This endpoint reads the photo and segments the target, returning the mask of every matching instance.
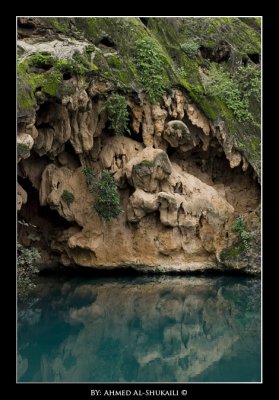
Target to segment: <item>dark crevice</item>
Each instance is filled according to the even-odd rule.
[[[74,225],[60,216],[56,210],[52,210],[47,206],[41,206],[39,200],[39,191],[34,188],[32,184],[28,178],[24,178],[18,177],[18,182],[28,194],[28,199],[27,203],[23,205],[21,210],[19,212],[19,220],[22,216],[26,222],[30,223],[34,223],[35,226],[34,218],[49,220],[47,222],[53,226],[64,228],[66,229]]]
[[[63,80],[66,80],[64,81],[69,80],[73,77],[72,76],[70,72],[65,72],[63,75]]]
[[[164,271],[163,273],[160,271],[148,270],[147,268],[137,269],[133,266],[107,269],[93,268],[95,267],[87,268],[81,267],[77,265],[67,266],[58,265],[56,268],[46,268],[40,272],[40,276],[52,276],[64,278],[75,277],[86,277],[94,279],[101,279],[105,278],[108,280],[123,277],[128,277],[133,280],[129,283],[134,283],[138,286],[139,282],[138,280],[140,276],[144,279],[149,276],[157,277],[162,275],[167,276],[183,277],[187,276],[210,277],[230,276],[237,277],[252,277],[255,279],[261,279],[257,274],[250,273],[245,270],[235,269],[237,270],[232,270],[223,268],[215,269],[214,268],[210,269],[190,271]]]
[[[44,72],[49,71],[52,67],[53,69],[53,64],[51,63],[47,64],[41,65],[34,65],[33,68],[37,73],[40,72]]]
[[[196,177],[206,184],[215,188],[234,207],[236,211],[241,213],[253,211],[258,205],[260,201],[260,186],[253,177],[253,170],[251,166],[244,172],[241,164],[237,167],[231,168],[222,148],[217,139],[213,138],[210,143],[208,149],[204,151],[201,143],[191,150],[182,154],[178,148],[170,157],[171,162],[175,162],[179,164],[184,171]],[[246,193],[245,197],[242,193]]]
[[[169,157],[170,158],[177,150],[177,148],[175,148],[169,145],[166,152]]]
[[[46,119],[45,117],[50,114],[51,103],[49,102],[43,102],[45,103],[41,104],[39,109],[36,113],[36,122],[35,124],[37,128],[41,125],[43,125],[45,124],[40,121],[44,121]],[[48,125],[49,128],[52,128],[52,126]]]
[[[108,47],[115,48],[116,46],[114,42],[108,37],[106,37],[108,36],[104,37],[99,41],[98,46],[101,45]]]
[[[134,193],[136,189],[131,185],[127,182],[127,187],[129,191],[129,199],[130,197],[133,193]]]
[[[35,128],[40,129],[53,129],[53,127],[48,123],[42,123],[35,126],[37,127]]]
[[[21,17],[19,17],[18,20],[18,26],[19,28],[30,29],[34,29],[35,27],[35,25],[31,18]]]
[[[130,129],[131,135],[129,135],[127,136],[134,140],[138,142],[143,143],[142,126],[141,124],[139,128],[139,133],[134,132],[131,127]]]
[[[221,63],[228,62],[230,58],[231,54],[231,49],[230,45],[226,42],[225,41],[221,41],[217,46],[213,48],[202,46],[199,48],[200,54],[203,58],[219,63]]]
[[[49,208],[49,206],[41,206],[39,199],[39,191],[32,186],[32,184],[28,178],[24,179],[18,176],[18,182],[28,194],[28,199],[26,204],[23,204],[21,209],[18,213],[18,240],[20,244],[27,247],[32,246],[37,247],[40,253],[45,257],[45,253],[49,255],[45,261],[57,264],[59,260],[58,253],[52,251],[51,246],[52,240],[61,236],[62,232],[72,227],[80,228],[76,222],[70,222],[61,217],[57,211]],[[26,224],[22,224],[23,221]]]
[[[64,152],[67,153],[68,157],[73,164],[75,165],[75,169],[80,167],[83,164],[81,164],[79,156],[76,153],[70,141],[68,141],[65,143]]]

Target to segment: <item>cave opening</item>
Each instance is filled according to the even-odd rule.
[[[23,22],[19,19],[18,23],[18,27],[21,28],[27,29],[31,29],[33,30],[35,26],[34,25],[33,23],[29,22]]]
[[[59,232],[74,226],[79,226],[74,222],[70,222],[61,217],[56,210],[49,209],[49,206],[41,206],[39,199],[39,191],[34,187],[29,179],[18,176],[18,182],[28,194],[27,203],[22,205],[22,209],[18,211],[18,240],[22,245],[27,246],[34,245],[39,248],[49,251],[52,238]]]
[[[48,123],[42,122],[36,125],[37,130],[38,129],[53,129],[53,127]]]
[[[98,46],[102,45],[107,47],[114,48],[117,46],[115,44],[109,37],[105,36],[99,41]]]
[[[67,154],[67,157],[68,161],[67,165],[69,168],[74,170],[82,166],[80,159],[74,148],[71,143],[69,139],[65,144],[64,150],[63,154]],[[58,159],[61,164],[62,158],[62,157],[59,153],[58,158]]]
[[[63,73],[63,80],[66,81],[71,79],[72,78],[72,74],[70,72],[67,72]]]
[[[134,140],[138,142],[143,143],[143,137],[142,128],[142,124],[140,124],[139,131],[137,134],[132,128],[131,126],[130,129],[130,136],[129,134],[125,135],[125,136],[129,137]]]
[[[257,208],[260,202],[260,185],[254,177],[254,172],[250,164],[245,172],[242,168],[242,161],[239,166],[232,168],[221,146],[216,138],[212,138],[206,151],[203,149],[201,143],[193,149],[184,153],[176,151],[170,156],[170,161],[178,164],[186,172],[196,177],[206,184],[212,187],[234,207],[236,212],[241,213],[251,212]]]
[[[169,158],[171,158],[174,153],[175,155],[175,153],[177,150],[177,148],[175,148],[170,145],[168,145],[166,152]]]
[[[218,63],[224,63],[229,61],[231,54],[231,49],[230,45],[226,42],[221,40],[217,46],[213,48],[204,46],[200,46],[199,51],[201,56],[205,59]]]
[[[52,114],[54,112],[51,112],[52,102],[51,104],[48,100],[47,102],[42,103],[36,113],[36,120],[35,125],[37,129],[40,128],[54,128],[50,124],[45,122],[46,120],[50,120],[48,116]]]

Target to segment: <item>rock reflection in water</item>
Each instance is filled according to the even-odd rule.
[[[70,280],[66,282],[55,282],[54,279],[44,278],[38,288],[40,299],[28,309],[19,312],[18,367],[18,379],[22,381],[75,382],[129,382],[138,381],[142,382],[241,381],[260,381],[260,281],[255,279],[227,277],[223,278],[169,277],[121,279]]]

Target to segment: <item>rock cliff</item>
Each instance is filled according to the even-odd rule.
[[[256,18],[22,18],[18,18],[18,130],[17,134],[19,235],[20,242],[28,247],[32,243],[40,248],[45,264],[77,265],[98,268],[132,267],[144,271],[188,271],[213,269],[260,272],[260,21]],[[122,211],[117,218],[106,220],[97,212],[98,182],[104,171],[108,171],[117,186]]]

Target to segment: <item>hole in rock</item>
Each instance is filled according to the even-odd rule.
[[[45,249],[49,252],[51,240],[59,233],[63,230],[72,227],[78,226],[76,222],[70,222],[61,217],[56,210],[52,210],[47,206],[41,206],[39,199],[39,191],[33,187],[29,179],[18,177],[18,182],[28,194],[27,203],[22,205],[21,209],[18,213],[18,220],[27,222],[29,226],[18,224],[18,238],[19,242],[26,246],[35,245],[43,249]],[[34,237],[38,237],[38,241],[30,241],[30,233]]]
[[[106,36],[107,37],[103,37],[98,44],[98,46],[101,45],[108,47],[115,48],[116,46],[115,44],[110,38]]]
[[[237,167],[231,169],[229,162],[216,138],[210,142],[208,149],[205,152],[200,144],[193,149],[185,153],[174,152],[170,158],[172,162],[176,163],[186,172],[199,179],[206,184],[215,188],[219,194],[223,197],[234,207],[236,212],[241,213],[252,211],[257,207],[260,201],[260,187],[258,183],[253,177],[254,174],[251,165],[244,173],[241,164]]]
[[[18,21],[18,27],[20,28],[29,29],[33,29],[35,28],[35,24],[29,19],[23,18],[19,18]]]
[[[131,132],[130,136],[129,134],[126,135],[125,133],[125,136],[129,137],[134,140],[138,142],[143,143],[142,126],[143,125],[140,125],[139,132],[139,133],[134,132],[130,126],[130,134]]]
[[[73,77],[72,76],[70,72],[65,72],[63,75],[63,80],[69,80]]]
[[[231,53],[231,49],[230,45],[226,42],[225,41],[221,41],[216,47],[212,48],[201,46],[199,49],[201,56],[206,59],[219,63],[227,62],[229,60]]]

